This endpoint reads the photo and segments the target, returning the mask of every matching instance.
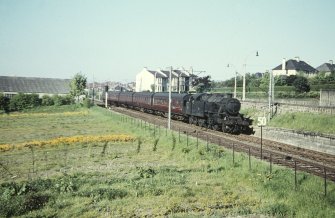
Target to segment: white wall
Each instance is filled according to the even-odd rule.
[[[273,76],[284,75],[290,76],[291,75],[297,75],[297,71],[295,70],[273,70],[272,73],[273,71]]]
[[[155,83],[154,80],[154,75],[149,72],[148,72],[146,68],[144,68],[141,72],[136,75],[136,92],[146,91],[148,90],[152,91],[151,89],[151,85]]]

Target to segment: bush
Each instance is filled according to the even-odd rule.
[[[93,107],[93,105],[90,99],[89,98],[85,98],[83,101],[83,106],[87,108],[90,108],[92,105]]]
[[[300,93],[309,92],[310,90],[310,85],[308,83],[308,79],[304,77],[298,77],[293,81],[293,85],[294,87],[296,92]]]
[[[9,107],[10,99],[2,94],[1,92],[0,94],[0,110],[2,110],[6,112],[6,114],[9,110]]]
[[[47,95],[44,95],[42,98],[42,106],[50,106],[54,105],[54,101],[53,98]]]
[[[54,105],[58,106],[65,105],[69,105],[74,103],[74,99],[70,96],[67,95],[65,96],[54,95],[52,98],[54,102]]]
[[[10,103],[9,106],[10,110],[15,111],[20,110],[27,109],[39,106],[41,105],[41,100],[37,94],[27,94],[19,93],[19,94],[10,99]]]

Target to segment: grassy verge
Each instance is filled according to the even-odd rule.
[[[303,173],[298,173],[298,186],[296,191],[294,184],[294,172],[274,165],[270,174],[268,164],[252,158],[250,171],[248,155],[235,153],[234,162],[232,152],[211,143],[207,149],[206,142],[190,138],[187,146],[185,135],[179,143],[177,134],[145,123],[96,108],[88,110],[78,108],[71,112],[84,112],[65,115],[67,111],[36,111],[37,116],[0,117],[1,123],[7,123],[0,127],[1,143],[21,143],[32,140],[46,141],[59,136],[66,137],[89,134],[99,136],[109,134],[119,135],[124,134],[136,137],[135,141],[116,142],[112,141],[86,141],[62,142],[54,146],[25,147],[0,153],[1,168],[0,193],[0,216],[16,216],[31,217],[42,216],[75,217],[79,216],[92,217],[169,216],[173,217],[188,216],[218,216],[259,215],[293,217],[335,217],[335,185],[329,182],[327,196],[323,196],[323,180]],[[11,129],[11,136],[6,136],[9,132],[4,133],[3,129]],[[24,138],[19,137],[24,133]],[[44,113],[50,113],[47,117]]]
[[[296,112],[281,114],[274,116],[268,124],[269,126],[276,127],[292,129],[304,131],[308,131],[315,132],[330,134],[335,134],[335,116],[331,115],[319,114],[310,113]],[[255,120],[254,125],[257,125],[257,116],[264,116],[264,111],[259,111],[253,108],[245,108],[240,112],[248,116]]]
[[[304,113],[285,113],[287,114],[282,114],[274,117],[271,121],[270,124],[273,126],[285,128],[301,130],[308,131],[324,133],[335,134],[335,116],[331,115],[318,114]]]

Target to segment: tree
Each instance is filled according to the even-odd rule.
[[[70,92],[71,96],[76,97],[79,102],[79,96],[83,94],[84,94],[84,89],[86,88],[87,78],[83,75],[81,73],[77,73],[73,78],[71,81],[70,86]]]
[[[298,76],[293,82],[293,86],[294,86],[296,91],[300,93],[309,92],[310,90],[310,85],[308,83],[308,79],[304,77],[300,76]]]
[[[1,93],[0,94],[0,110],[2,110],[6,112],[6,114],[9,110],[9,102],[10,102],[9,98],[5,96]]]
[[[211,90],[212,86],[212,83],[211,78],[208,74],[208,76],[200,77],[195,78],[192,82],[192,86],[196,88],[197,93],[207,92]]]
[[[269,88],[269,84],[270,74],[271,73],[268,72],[264,73],[264,74],[262,78],[261,78],[259,87],[262,91],[267,92],[268,92]]]
[[[287,77],[286,78],[286,83],[288,86],[292,86],[294,81],[299,77],[295,75],[291,75]]]
[[[151,86],[151,90],[154,94],[156,92],[155,88],[155,84],[151,84],[150,88]]]

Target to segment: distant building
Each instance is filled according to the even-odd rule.
[[[283,61],[281,65],[279,65],[272,70],[274,76],[280,75],[284,75],[288,76],[293,75],[298,75],[299,73],[303,73],[307,76],[315,76],[318,71],[314,68],[305,62],[299,59],[299,57],[294,58],[296,59],[291,59],[287,61],[286,60],[284,57]]]
[[[155,92],[165,92],[169,91],[169,83],[170,71],[158,69],[159,70],[149,70],[145,67],[141,72],[136,75],[136,89],[135,87],[136,92],[146,91]],[[172,71],[171,78],[171,92],[187,92],[190,90],[192,79],[195,76],[183,69],[177,69]]]
[[[333,60],[330,60],[329,63],[325,63],[316,68],[319,72],[324,72],[327,74],[325,75],[329,75],[333,72],[335,72],[335,64],[333,64]]]
[[[70,87],[71,79],[62,79],[46,78],[24,77],[22,77],[0,76],[0,93],[2,93],[6,96],[10,98],[15,95],[19,93],[32,94],[37,94],[41,97],[44,95],[65,95],[70,93]]]

